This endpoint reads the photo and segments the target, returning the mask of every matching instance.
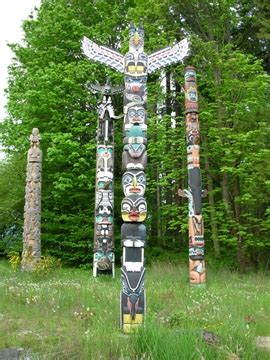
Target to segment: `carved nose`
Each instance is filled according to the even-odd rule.
[[[136,86],[132,86],[132,91],[137,93],[139,90],[139,86],[135,85]]]

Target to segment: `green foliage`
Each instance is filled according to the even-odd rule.
[[[237,264],[239,268],[262,263],[265,268],[270,251],[269,234],[269,200],[270,190],[268,177],[270,160],[269,139],[269,78],[264,71],[269,69],[269,48],[267,11],[268,7],[260,0],[240,2],[234,0],[210,1],[171,1],[159,2],[151,0],[125,1],[80,1],[48,0],[42,2],[40,9],[23,22],[24,44],[10,44],[16,60],[9,67],[8,116],[0,126],[0,139],[7,152],[7,160],[0,164],[0,255],[12,250],[21,251],[25,157],[29,145],[28,138],[33,127],[38,127],[42,136],[43,164],[42,187],[42,247],[46,252],[62,260],[65,265],[83,265],[92,261],[95,173],[95,158],[96,98],[86,90],[85,83],[98,81],[104,83],[106,75],[110,75],[115,85],[123,82],[122,76],[84,58],[79,44],[84,34],[98,43],[106,45],[125,53],[128,48],[128,23],[144,17],[145,37],[145,51],[149,53],[178,41],[188,34],[192,42],[192,53],[185,64],[177,64],[148,77],[148,165],[147,169],[148,245],[187,252],[187,201],[177,196],[177,190],[187,188],[184,98],[181,88],[183,81],[182,73],[186,64],[193,64],[197,68],[199,97],[201,138],[201,168],[204,187],[209,189],[208,200],[204,200],[203,211],[207,252],[222,257],[221,263]],[[121,190],[121,165],[119,160],[115,167],[115,238],[119,239],[121,220],[120,214]],[[122,145],[122,123],[116,121],[115,159],[121,159]],[[121,96],[114,100],[117,115],[123,112]]]
[[[34,262],[32,256],[29,252],[29,254],[24,255],[24,263],[31,263],[33,264],[31,272],[37,276],[39,276],[43,277],[50,274],[56,270],[57,269],[61,268],[61,260],[49,255],[47,256],[41,256],[40,260]],[[9,261],[8,261],[10,265],[14,271],[18,270],[21,267],[22,261],[21,257],[19,252],[13,251],[12,251],[7,254]]]
[[[33,270],[36,275],[42,276],[50,274],[53,272],[55,272],[56,269],[61,268],[61,260],[49,255],[50,256],[42,256],[40,259],[35,265]]]
[[[17,270],[19,267],[21,263],[21,261],[20,254],[17,252],[13,251],[9,253],[8,252],[9,263],[11,266],[13,270]]]

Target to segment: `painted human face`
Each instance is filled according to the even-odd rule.
[[[135,170],[129,170],[125,172],[122,178],[122,185],[125,196],[130,196],[128,195],[136,194],[142,196],[143,196],[145,192],[146,182],[146,178],[145,173],[141,170],[137,170],[133,169]]]
[[[145,124],[146,122],[146,113],[145,109],[141,106],[133,106],[128,109],[128,111],[126,119],[126,123],[129,124]]]
[[[123,199],[121,205],[121,209],[122,219],[127,222],[141,222],[145,220],[147,212],[147,207],[145,199],[141,196],[133,195],[129,195]]]

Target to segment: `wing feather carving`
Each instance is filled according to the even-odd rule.
[[[82,40],[81,45],[82,50],[86,57],[87,57],[91,60],[104,64],[122,73],[124,72],[124,56],[118,52],[109,48],[105,46],[101,46],[84,36]]]
[[[172,47],[168,47],[160,50],[149,55],[148,60],[148,73],[151,73],[165,66],[181,61],[188,55],[189,51],[189,43],[187,38],[183,39],[183,40]]]

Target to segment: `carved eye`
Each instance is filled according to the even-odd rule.
[[[144,31],[143,30],[139,30],[138,28],[137,32],[141,39],[142,38],[144,37]]]
[[[129,116],[132,117],[134,117],[136,115],[136,111],[133,109],[132,108],[129,112]]]
[[[130,184],[132,181],[132,176],[128,175],[125,175],[123,178],[123,184],[126,185]]]
[[[131,210],[131,208],[129,204],[125,203],[123,203],[122,208],[123,211],[130,212]]]
[[[145,84],[146,82],[146,77],[143,77],[139,79],[139,80],[141,84]]]
[[[141,203],[138,208],[139,212],[144,212],[146,209],[145,204]]]
[[[145,177],[142,175],[138,177],[138,183],[143,183],[145,181]]]
[[[144,118],[144,116],[145,114],[143,109],[142,109],[138,111],[138,115],[140,118]]]

